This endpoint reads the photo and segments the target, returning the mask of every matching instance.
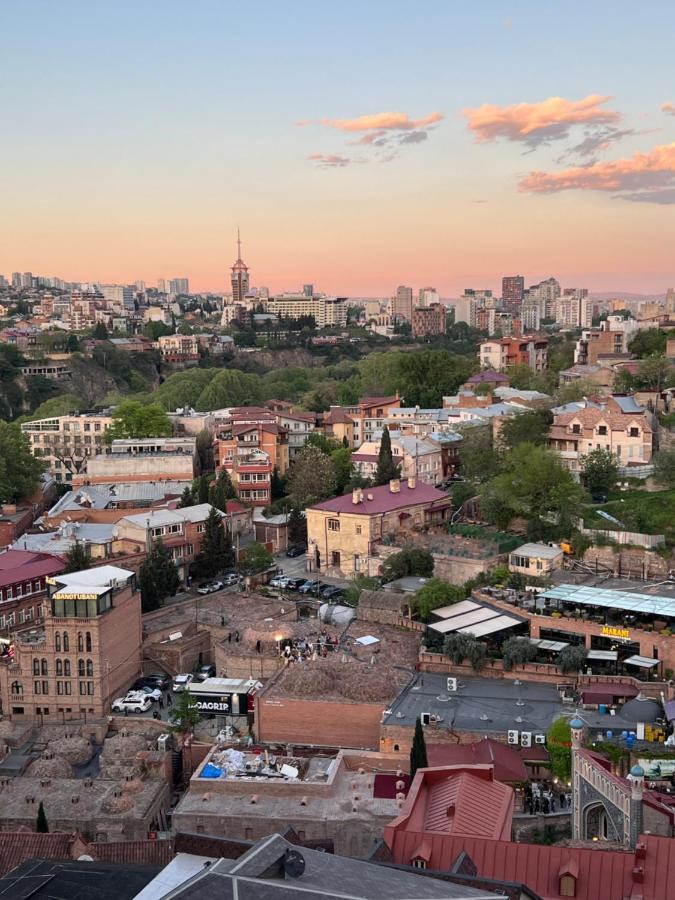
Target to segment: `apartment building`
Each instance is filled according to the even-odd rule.
[[[343,443],[345,441],[350,448],[354,446],[354,420],[340,407],[336,406],[332,406],[329,411],[323,417],[322,423],[324,434],[328,437]]]
[[[232,460],[231,479],[239,499],[256,507],[268,506],[272,499],[271,483],[274,467],[268,453],[258,449],[251,449],[247,452],[236,455]]]
[[[160,336],[157,340],[156,344],[164,360],[168,362],[180,363],[181,362],[194,362],[199,360],[199,344],[196,336],[188,335],[175,334]]]
[[[87,457],[85,465],[71,480],[75,486],[116,482],[149,481],[191,481],[199,472],[195,437],[160,437],[143,439],[117,439],[95,455]]]
[[[527,336],[515,337],[488,340],[481,343],[479,349],[479,358],[482,366],[496,371],[503,372],[516,365],[523,364],[528,365],[533,371],[538,372],[544,371],[547,367],[548,355],[548,339],[544,337]]]
[[[395,464],[400,466],[400,478],[416,477],[422,482],[436,486],[442,483],[444,478],[442,446],[436,440],[390,431],[392,455]],[[352,461],[356,472],[364,478],[374,478],[376,474],[381,440],[379,435],[376,440],[363,443],[352,455]]]
[[[5,636],[16,628],[39,619],[43,613],[47,578],[61,574],[65,568],[65,561],[61,556],[48,553],[14,549],[10,549],[0,555],[0,635]]]
[[[401,285],[397,288],[396,294],[391,303],[392,314],[396,320],[401,321],[403,320],[408,321],[412,321],[413,301],[413,291],[412,287]]]
[[[335,297],[328,297],[322,294],[309,296],[303,292],[278,294],[263,301],[266,311],[280,318],[297,319],[312,316],[318,328],[346,325],[347,317],[347,303],[345,298]]]
[[[231,472],[236,458],[248,456],[254,450],[260,450],[268,455],[273,469],[277,469],[280,475],[284,475],[287,471],[289,463],[289,431],[277,422],[277,415],[271,410],[255,407],[241,407],[227,410],[223,416],[214,413],[214,418],[218,421],[215,444],[215,451],[218,468],[225,466]]]
[[[50,474],[59,482],[69,482],[85,468],[87,459],[103,449],[105,441],[105,434],[112,421],[111,414],[75,413],[74,414],[31,421],[21,424],[21,431],[28,436],[34,456],[43,458]]]
[[[288,411],[275,413],[276,423],[287,432],[289,462],[302,450],[307,440],[316,428],[316,421],[317,417],[315,413],[308,413]]]
[[[549,447],[558,454],[563,465],[576,475],[583,471],[584,457],[593,450],[599,448],[609,450],[614,453],[622,470],[649,464],[652,458],[654,434],[645,409],[637,404],[634,397],[614,396],[571,404],[553,411],[554,420],[549,433]]]
[[[142,667],[142,632],[140,596],[133,571],[107,565],[84,571],[57,575],[47,578],[48,594],[44,603],[44,623],[39,627],[15,632],[13,658],[0,657],[0,696],[3,714],[15,722],[30,720],[59,723],[69,718],[100,718],[109,713],[111,702],[124,693]]]
[[[413,309],[412,318],[412,336],[416,338],[440,335],[445,333],[446,316],[446,309],[441,303],[433,303],[428,306],[418,306]]]
[[[374,397],[363,397],[355,405],[342,407],[342,411],[353,423],[352,435],[354,448],[359,447],[362,443],[373,440],[377,432],[381,431],[387,420],[388,410],[400,407],[400,397],[398,391],[394,396]],[[331,416],[337,407],[331,407]]]
[[[410,476],[407,480],[392,480],[389,484],[368,489],[355,489],[352,493],[306,508],[308,532],[308,560],[311,569],[336,576],[355,577],[359,574],[378,575],[381,569],[381,561],[377,555],[377,549],[384,539],[398,532],[446,522],[450,512],[451,499],[447,494]]]
[[[624,355],[628,353],[628,344],[637,330],[634,320],[623,319],[618,316],[609,317],[599,328],[585,329],[576,344],[573,363],[583,365],[596,365],[602,357],[614,357],[618,355]]]

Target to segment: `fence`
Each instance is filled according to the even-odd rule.
[[[665,545],[665,534],[650,535],[636,532],[592,529],[581,527],[579,529],[582,534],[591,538],[595,541],[599,540],[603,540],[620,544],[640,546],[649,549],[660,547]]]

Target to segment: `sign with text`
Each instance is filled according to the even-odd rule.
[[[629,629],[605,625],[601,629],[601,634],[604,636],[613,637],[623,639],[630,639],[630,631]]]

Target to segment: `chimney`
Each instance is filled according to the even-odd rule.
[[[414,476],[409,476],[408,481],[408,488],[413,490],[416,486],[416,477]]]
[[[354,488],[352,492],[352,504],[357,505],[362,502],[362,492],[360,488]]]
[[[389,483],[390,491],[392,493],[400,493],[400,479],[391,479]]]

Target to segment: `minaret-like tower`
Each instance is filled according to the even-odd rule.
[[[645,772],[639,764],[635,764],[631,769],[628,778],[631,784],[630,814],[629,835],[630,849],[634,849],[636,845],[643,826],[643,797]]]
[[[241,257],[241,242],[239,228],[237,230],[237,259],[231,270],[232,303],[242,303],[249,290],[249,269],[243,261]]]
[[[581,811],[582,803],[579,794],[581,786],[581,782],[577,769],[578,762],[577,751],[581,749],[583,740],[584,724],[577,714],[570,722],[571,738],[571,765],[572,787],[572,828],[573,838],[578,839],[582,838],[581,815]]]

